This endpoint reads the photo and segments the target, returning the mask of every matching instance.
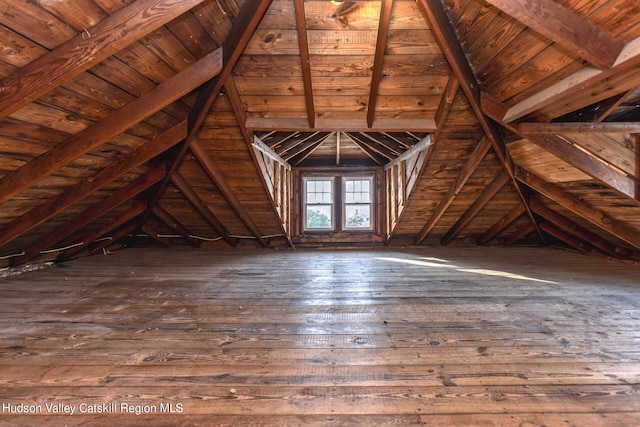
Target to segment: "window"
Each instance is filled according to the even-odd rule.
[[[374,201],[373,197],[374,180],[372,176],[361,176],[357,177],[345,176],[309,176],[303,178],[303,230],[308,231],[333,231],[340,230],[344,231],[373,230]]]
[[[344,184],[344,229],[372,229],[371,215],[372,209],[372,178],[358,178],[356,179],[346,178],[343,180]]]
[[[305,196],[305,229],[309,230],[318,229],[334,229],[333,212],[334,191],[333,190],[334,182],[333,178],[325,178],[319,179],[309,178],[304,180]]]

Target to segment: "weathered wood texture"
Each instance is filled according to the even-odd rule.
[[[0,425],[138,425],[145,422],[156,425],[443,425],[595,425],[626,426],[640,423],[640,352],[640,285],[637,268],[550,249],[465,249],[443,248],[406,250],[286,251],[126,250],[0,280],[0,400],[7,409],[0,414]],[[75,405],[74,415],[48,413],[45,403]],[[115,403],[113,411],[95,415],[78,412],[92,406]],[[16,413],[18,404],[41,405],[42,413],[24,415]],[[126,405],[133,411],[157,413],[125,413]],[[168,403],[177,413],[167,414]]]

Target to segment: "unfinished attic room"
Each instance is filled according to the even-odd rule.
[[[640,2],[628,0],[0,0],[0,426],[561,426],[640,426]]]

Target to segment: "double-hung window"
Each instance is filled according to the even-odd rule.
[[[374,179],[372,175],[356,176],[334,175],[336,176],[307,176],[303,178],[302,183],[303,193],[302,197],[303,227],[304,231],[344,231],[373,230],[374,204]]]

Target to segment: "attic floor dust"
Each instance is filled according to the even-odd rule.
[[[621,425],[640,424],[640,284],[638,268],[551,249],[387,248],[378,250],[283,250],[229,251],[133,249],[69,262],[62,265],[0,280],[0,400],[8,409],[0,415],[0,425],[84,424],[155,425],[477,425]],[[28,415],[20,411],[27,407],[42,410]],[[105,408],[102,413],[89,413],[87,408]],[[75,407],[73,415],[63,409]]]

